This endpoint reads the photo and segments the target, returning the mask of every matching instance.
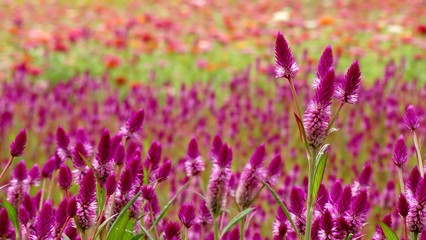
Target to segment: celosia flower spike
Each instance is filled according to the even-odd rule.
[[[407,129],[414,131],[419,127],[419,123],[418,116],[413,105],[409,105],[406,111],[406,114],[404,118],[404,122]]]
[[[10,148],[10,155],[13,157],[17,157],[22,155],[24,151],[27,139],[26,133],[26,129],[22,129],[15,138],[13,142],[11,143]]]
[[[396,143],[394,148],[392,160],[393,160],[394,164],[400,168],[406,162],[408,158],[407,147],[403,136],[401,135],[398,139]]]
[[[296,62],[289,46],[286,40],[280,31],[278,33],[276,38],[275,47],[276,68],[275,70],[276,78],[281,78],[281,77],[289,79],[289,80],[295,76],[295,75],[299,70],[299,68]]]
[[[360,85],[361,77],[361,72],[360,67],[358,61],[354,61],[346,73],[344,79],[337,84],[336,88],[335,97],[339,99],[343,103],[354,104],[357,102],[358,98],[358,90]]]

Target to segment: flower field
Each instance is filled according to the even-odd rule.
[[[420,0],[400,1],[224,1],[199,0],[143,1],[38,0],[34,1],[2,1],[0,5],[0,239],[155,239],[175,240],[209,239],[216,240],[299,239],[341,240],[352,239],[426,239],[426,188],[424,139],[426,135],[426,78],[422,70],[426,68],[426,18],[425,2]]]

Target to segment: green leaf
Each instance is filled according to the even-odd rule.
[[[125,232],[130,216],[130,212],[128,211],[131,206],[141,194],[141,192],[140,192],[136,194],[134,198],[127,203],[126,206],[122,209],[117,218],[112,225],[109,231],[107,236],[107,240],[122,239],[123,236]]]
[[[294,113],[294,117],[295,117],[299,132],[300,139],[304,142],[305,138],[305,132],[302,120],[300,118],[296,113]]]
[[[255,209],[253,208],[249,208],[242,211],[230,221],[229,222],[224,228],[221,234],[221,237],[219,238],[222,238],[224,234],[236,224],[248,214]]]
[[[316,165],[316,167],[313,185],[313,190],[312,201],[314,201],[316,200],[319,189],[320,186],[323,179],[325,169],[328,156],[328,154],[322,154]]]
[[[64,232],[62,235],[63,240],[70,240],[70,239]]]
[[[144,235],[145,234],[139,234],[130,239],[131,240],[137,240],[141,239]],[[151,237],[150,239],[150,235],[148,238],[149,240],[153,240]]]
[[[96,233],[95,238],[96,240],[96,238],[102,231],[112,219],[118,215],[116,214],[115,214],[111,216],[104,221],[99,227]]]
[[[162,219],[169,208],[174,201],[181,192],[186,189],[190,182],[191,182],[192,178],[190,178],[179,190],[173,197],[173,198],[169,200],[169,201],[162,210],[158,217],[155,221],[151,228],[151,230],[155,227],[157,226],[161,219]]]
[[[268,184],[262,179],[258,177],[259,180],[266,186],[277,202],[285,214],[287,218],[291,224],[298,237],[299,240],[301,237],[292,219],[290,213],[275,191],[273,190],[269,184]]]
[[[140,234],[143,236],[144,235],[150,240],[154,240],[154,239],[150,234],[146,228],[140,224],[139,225],[144,234]]]
[[[384,223],[383,222],[379,222],[379,226],[380,225],[385,236],[387,240],[399,240],[398,236],[391,230],[391,228]]]
[[[6,209],[8,213],[9,218],[11,221],[15,229],[16,233],[16,238],[19,239],[20,237],[20,225],[19,223],[17,210],[8,202],[6,201],[5,200],[2,204],[5,209],[6,207]]]
[[[91,163],[83,154],[79,153],[80,157],[83,159],[87,166],[95,171],[95,170],[92,164]]]
[[[353,238],[353,234],[352,233],[348,234],[348,235],[345,240],[351,240]]]

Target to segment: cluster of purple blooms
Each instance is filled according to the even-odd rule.
[[[267,100],[265,109],[255,104],[243,89],[250,85],[249,69],[232,80],[228,88],[234,93],[223,106],[215,104],[215,93],[207,87],[198,92],[195,88],[183,88],[178,97],[166,94],[164,107],[160,107],[156,95],[137,87],[132,89],[128,99],[122,102],[113,95],[107,95],[102,108],[89,94],[87,86],[110,92],[104,81],[95,84],[87,75],[75,79],[74,84],[61,84],[45,97],[30,91],[23,72],[16,72],[12,84],[3,83],[5,93],[0,100],[0,113],[1,135],[10,126],[15,113],[9,107],[21,105],[16,92],[21,91],[20,99],[36,99],[28,110],[37,113],[36,121],[29,121],[10,146],[10,157],[0,176],[1,188],[6,197],[0,210],[0,237],[6,239],[75,239],[106,239],[114,222],[123,211],[127,211],[130,225],[124,238],[149,236],[155,239],[257,239],[307,239],[336,240],[366,238],[385,239],[385,233],[379,225],[373,236],[368,234],[367,220],[382,217],[382,222],[395,231],[401,225],[403,239],[416,239],[422,237],[426,222],[426,183],[420,145],[419,113],[409,106],[404,121],[413,138],[414,148],[408,149],[403,136],[390,138],[384,151],[377,143],[372,145],[370,161],[359,172],[356,165],[345,164],[353,169],[336,168],[346,157],[359,158],[366,149],[361,145],[362,139],[370,136],[371,126],[380,121],[376,118],[363,118],[360,128],[355,110],[351,111],[344,124],[337,118],[344,105],[357,103],[360,99],[382,106],[390,104],[381,114],[386,114],[385,127],[399,121],[393,97],[383,101],[377,89],[384,88],[395,74],[394,65],[390,64],[386,70],[387,78],[376,82],[377,88],[363,91],[359,96],[361,73],[359,62],[354,61],[343,76],[335,73],[336,61],[330,45],[324,50],[316,68],[307,64],[308,69],[316,69],[312,93],[306,82],[296,81],[295,77],[300,70],[285,38],[279,32],[275,47],[276,59],[275,76],[289,80],[287,84],[277,83],[277,100]],[[36,164],[28,168],[29,162],[23,160],[14,164],[14,159],[23,156],[27,141],[27,131],[31,131],[29,142],[41,135],[47,144],[40,144],[40,151],[55,153],[40,167]],[[73,112],[67,121],[87,122],[87,129],[78,128],[72,123],[68,132],[59,126],[54,134],[47,133],[47,118],[60,115],[62,108]],[[400,179],[389,180],[381,193],[379,184],[373,181],[373,164],[381,170],[389,166],[381,160],[391,155]],[[346,145],[334,142],[333,137],[343,131],[349,136],[347,152],[340,163],[333,151]],[[212,112],[218,123],[217,135],[213,137],[207,130],[211,124],[199,113],[208,109],[207,117]],[[295,160],[297,156],[307,156],[308,164],[294,165],[291,171],[283,172],[285,161]],[[417,166],[408,174],[402,170],[410,152],[416,152]],[[91,104],[77,108],[71,107],[76,103],[64,97],[76,93]],[[298,128],[303,148],[293,147],[289,130]],[[237,137],[244,128],[258,129],[261,136],[249,135],[245,141]],[[172,146],[177,149],[187,148],[186,155],[179,160],[169,158]],[[368,216],[376,207],[387,210],[398,209],[394,214]],[[352,184],[344,184],[348,180],[340,170],[354,170],[356,177]],[[52,98],[59,103],[50,110],[39,103]],[[138,101],[143,102],[147,109],[129,114]],[[111,128],[99,127],[104,119],[111,119]],[[188,135],[185,130],[195,135],[187,144],[180,141]],[[302,112],[299,103],[299,96],[304,96],[306,111]],[[398,181],[401,193],[398,202],[395,186]],[[266,96],[264,90],[256,87],[256,95]],[[208,156],[201,155],[206,146],[210,146]],[[191,121],[197,122],[186,129],[183,123]],[[119,130],[114,122],[122,122],[129,117]],[[294,106],[281,98],[294,98]],[[150,133],[159,140],[148,143]],[[246,159],[252,154],[244,168],[240,159]],[[274,187],[282,205],[273,196]],[[328,153],[328,136],[333,149]],[[308,165],[307,177],[301,172]],[[283,150],[288,151],[285,158],[280,157]],[[270,157],[267,153],[267,148],[274,150]],[[326,169],[322,174],[319,167],[323,164]],[[294,125],[289,125],[293,116],[296,120]],[[115,129],[116,135],[111,135],[110,128]],[[18,221],[12,220],[14,210]],[[13,164],[13,174],[7,173]],[[2,104],[10,99],[11,105]],[[258,145],[261,138],[266,143]],[[348,129],[337,129],[347,125]],[[11,180],[4,181],[10,174]],[[94,136],[99,140],[95,145]],[[146,117],[151,120],[144,123]]]

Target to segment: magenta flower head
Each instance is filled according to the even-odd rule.
[[[26,133],[26,129],[22,129],[15,138],[15,140],[11,143],[10,148],[10,155],[13,157],[17,157],[22,155],[24,151],[27,139]]]
[[[361,72],[360,67],[358,61],[354,61],[346,73],[345,76],[342,81],[339,82],[336,87],[335,97],[339,99],[343,103],[355,104],[357,102],[358,98],[358,90],[360,85],[361,77]]]
[[[150,171],[156,170],[158,167],[161,160],[162,147],[161,144],[155,141],[151,143],[151,144],[148,151],[148,154],[145,161],[145,167]]]
[[[258,178],[261,173],[262,167],[266,154],[265,146],[263,144],[257,148],[253,154],[249,162],[246,166],[242,173],[236,193],[236,200],[237,204],[242,208],[240,209],[245,209],[250,206],[256,196],[259,186],[259,182]]]
[[[93,166],[96,172],[96,175],[99,180],[102,184],[104,184],[108,176],[112,170],[113,168],[113,163],[112,161],[110,147],[111,149],[111,140],[109,132],[105,129],[102,133],[101,139],[98,146],[98,149]]]
[[[29,181],[30,185],[37,186],[38,186],[40,179],[40,172],[39,168],[37,164],[36,164],[28,171]]]
[[[306,199],[306,195],[304,191],[300,188],[296,187],[292,189],[290,196],[290,209],[291,215],[296,226],[298,230],[301,234],[305,233],[306,220],[305,213],[306,209],[305,205]]]
[[[144,111],[143,109],[139,111],[132,114],[132,115],[124,126],[121,128],[120,133],[122,135],[127,139],[130,139],[134,137],[134,135],[141,131],[144,119]]]
[[[14,178],[19,181],[22,182],[26,179],[27,179],[28,174],[27,173],[27,168],[25,163],[22,159],[16,166],[14,170]]]
[[[213,164],[213,168],[210,177],[207,190],[206,196],[206,205],[214,217],[217,217],[226,207],[226,202],[227,196],[229,189],[229,182],[231,175],[231,171],[230,167],[232,160],[232,149],[225,144],[220,152],[220,154],[217,160],[217,163]]]
[[[107,196],[110,196],[114,194],[116,190],[117,186],[117,184],[116,177],[114,173],[113,173],[109,175],[106,181],[105,186]]]
[[[185,204],[181,206],[178,212],[178,216],[180,220],[185,227],[189,229],[195,222],[196,215],[194,206],[191,204]]]
[[[198,148],[198,144],[195,138],[192,138],[188,146],[187,154],[185,163],[185,167],[186,173],[188,177],[195,176],[196,176],[203,172],[205,168],[203,160],[201,156]]]
[[[176,240],[180,239],[180,235],[181,231],[179,223],[171,221],[169,222],[167,222],[164,227],[164,239],[167,240]]]
[[[86,165],[85,158],[86,160],[89,158],[89,154],[87,151],[87,150],[82,142],[77,142],[72,152],[72,158],[73,166],[78,169],[86,167]]]
[[[398,139],[396,143],[394,148],[392,160],[393,160],[394,164],[400,168],[407,160],[408,158],[407,147],[403,136],[401,135]]]
[[[161,165],[156,174],[156,180],[159,182],[165,181],[168,177],[170,175],[171,167],[171,162],[172,161],[168,160],[162,165]]]
[[[211,151],[210,155],[211,153],[212,162],[215,163],[219,157],[221,149],[223,145],[223,142],[220,136],[216,135],[213,140]]]
[[[43,166],[42,171],[41,169],[41,174],[43,178],[50,178],[55,170],[56,168],[56,160],[53,158],[52,158],[46,162]]]
[[[58,237],[60,232],[62,228],[65,224],[66,220],[68,216],[66,211],[68,203],[68,202],[67,198],[64,198],[60,203],[58,206],[58,207],[55,212],[55,219],[54,236],[57,237]]]
[[[411,190],[407,192],[407,200],[409,204],[409,211],[407,217],[406,216],[408,231],[416,233],[420,233],[424,230],[426,222],[426,178],[420,176],[420,178],[414,176],[415,172],[412,172],[408,180],[407,188]],[[417,183],[413,182],[417,179]]]
[[[418,116],[413,105],[409,105],[406,111],[406,114],[404,118],[404,122],[406,127],[410,130],[415,131],[419,126]]]
[[[60,126],[59,126],[57,130],[56,136],[57,152],[59,156],[62,160],[63,161],[67,158],[71,156],[69,148],[70,144],[70,139],[68,135],[64,129]]]
[[[46,240],[51,239],[53,238],[54,222],[54,215],[55,217],[54,210],[50,199],[43,204],[43,206],[36,219],[31,230],[31,239],[41,239]]]
[[[122,166],[124,164],[126,156],[125,154],[125,150],[123,144],[119,144],[116,149],[114,155],[114,161],[117,166]]]
[[[366,190],[363,190],[350,201],[350,207],[348,211],[346,213],[344,217],[346,221],[349,225],[349,233],[355,234],[359,232],[365,224],[366,219],[369,208],[368,195]]]
[[[150,201],[153,199],[155,195],[155,191],[153,187],[151,186],[143,186],[141,189],[142,194],[141,194],[143,198],[149,202]]]
[[[278,33],[276,38],[275,47],[276,68],[275,70],[276,78],[286,78],[289,80],[295,76],[295,75],[299,70],[299,68],[296,62],[289,46],[286,40],[280,31]]]
[[[275,183],[282,169],[283,165],[283,163],[281,159],[281,155],[279,154],[278,154],[274,156],[269,165],[266,172],[265,182],[272,184]]]
[[[31,218],[30,214],[27,209],[26,209],[24,205],[22,205],[19,207],[18,214],[18,218],[20,222],[21,223],[25,226],[27,225]],[[2,236],[1,233],[0,236]]]
[[[61,188],[66,191],[71,187],[72,181],[72,173],[70,169],[67,165],[63,164],[60,167],[57,180],[58,180],[58,183]]]
[[[198,223],[199,223],[204,226],[207,225],[211,225],[213,222],[213,218],[211,213],[207,207],[205,202],[204,201],[200,203],[199,210],[199,214],[200,212],[198,219]]]
[[[311,146],[317,147],[321,145],[325,138],[327,134],[327,129],[330,122],[330,118],[331,110],[330,106],[334,90],[334,84],[335,76],[334,71],[331,67],[327,73],[325,77],[321,80],[315,93],[313,100],[309,104],[306,110],[303,120],[308,142]]]
[[[74,218],[76,216],[77,212],[77,202],[76,197],[72,197],[69,201],[67,205],[66,212],[69,218]]]
[[[96,199],[96,181],[94,173],[92,169],[89,169],[84,177],[79,190],[77,197],[77,211],[76,215],[78,220],[78,223],[83,230],[86,230],[95,224],[97,204]]]
[[[272,234],[274,238],[274,240],[278,240],[287,239],[285,238],[288,233],[290,227],[288,222],[287,218],[281,208],[278,208],[275,220],[274,219],[272,230]]]
[[[409,209],[409,205],[407,200],[404,194],[401,193],[398,202],[398,212],[403,218],[407,217]]]
[[[317,76],[317,78],[315,78],[313,84],[313,88],[316,89],[319,85],[320,81],[325,78],[330,68],[334,69],[334,63],[332,49],[330,45],[328,45],[323,52],[320,58],[318,65],[318,69],[316,74]]]
[[[1,208],[3,209],[0,209],[0,237],[7,239],[14,239],[15,237],[15,232],[13,228],[10,226],[12,225],[9,219],[9,217],[6,209],[5,208]]]

